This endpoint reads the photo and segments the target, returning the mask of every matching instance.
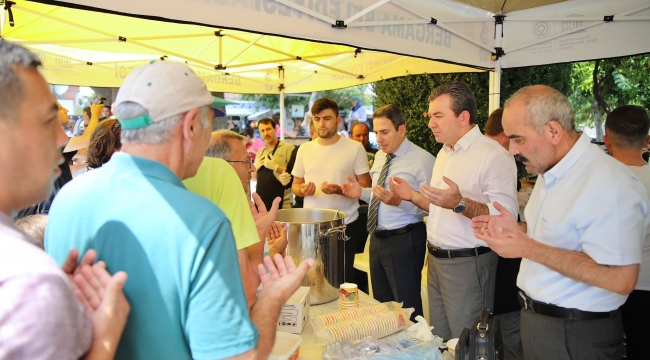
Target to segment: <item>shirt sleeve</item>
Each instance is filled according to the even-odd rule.
[[[15,358],[38,360],[43,359],[77,359],[87,352],[90,346],[92,337],[92,325],[90,319],[75,297],[67,281],[60,276],[52,274],[30,274],[10,278],[0,284],[0,355],[0,359]]]
[[[489,215],[500,215],[499,210],[498,212],[492,203],[497,202],[503,206],[516,218],[518,214],[518,203],[516,193],[517,171],[514,158],[504,153],[494,151],[492,156],[488,157],[485,165],[482,184],[484,197],[488,199],[487,205],[489,210]]]
[[[294,177],[304,178],[304,173],[303,158],[305,150],[305,145],[299,147],[296,156],[295,162],[292,170],[291,173]]]
[[[633,180],[634,184],[623,184],[607,181],[601,177],[598,181],[598,187],[589,187],[589,195],[582,196],[584,203],[580,204],[578,208],[583,209],[573,220],[577,224],[576,228],[582,250],[599,264],[622,266],[641,263],[642,257],[642,249],[648,227],[649,218],[648,200],[642,185],[638,184]]]
[[[192,267],[191,282],[188,305],[188,309],[184,327],[193,359],[216,359],[227,358],[242,354],[255,348],[258,342],[259,335],[257,329],[250,319],[241,279],[237,256],[233,241],[225,241],[233,236],[227,221],[221,221],[207,233]]]
[[[354,171],[355,175],[359,175],[367,173],[370,171],[366,152],[362,145],[360,143],[356,143],[356,155],[355,160]]]

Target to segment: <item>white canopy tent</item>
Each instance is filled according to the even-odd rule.
[[[17,0],[11,8],[19,23],[13,28],[3,25],[2,38],[23,43],[45,57],[47,80],[78,78],[72,84],[91,82],[96,86],[118,86],[129,69],[142,62],[157,58],[186,62],[195,69],[211,88],[219,91],[273,93],[315,91],[349,86],[407,74],[491,70],[490,110],[499,106],[500,70],[505,68],[587,60],[630,55],[650,52],[650,0],[465,0],[456,2],[448,0],[224,0],[202,1],[176,0],[81,0],[28,2]],[[79,69],[93,67],[92,75]]]

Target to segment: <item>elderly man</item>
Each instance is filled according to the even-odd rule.
[[[344,271],[346,282],[354,282],[353,267],[356,243],[364,241],[364,229],[366,224],[358,221],[358,200],[345,196],[339,184],[347,183],[346,176],[355,177],[363,187],[369,187],[371,183],[366,155],[361,144],[337,134],[337,128],[341,123],[342,119],[339,113],[337,103],[330,99],[324,98],[316,101],[312,107],[313,122],[318,134],[318,139],[301,145],[298,151],[292,174],[294,178],[292,186],[293,193],[297,196],[304,197],[304,208],[320,208],[341,210],[345,213],[346,235],[351,239],[345,242]]]
[[[475,238],[471,226],[471,219],[477,215],[499,214],[492,204],[498,201],[514,214],[518,207],[516,195],[516,168],[514,160],[502,146],[482,135],[476,123],[477,113],[474,95],[466,84],[458,82],[449,82],[436,87],[429,99],[429,126],[438,142],[444,144],[437,157],[432,173],[431,186],[426,185],[420,186],[420,192],[413,190],[410,185],[398,177],[394,178],[394,188],[403,200],[410,201],[429,213],[427,224],[429,311],[434,334],[446,339],[459,337],[463,329],[470,326],[484,308],[493,308],[495,278],[498,256],[482,241]]]
[[[78,251],[65,252],[63,268],[59,269],[51,258],[35,245],[29,237],[12,223],[10,216],[17,211],[47,198],[54,189],[54,181],[60,174],[59,166],[63,161],[60,149],[68,141],[57,116],[57,102],[48,85],[37,69],[40,64],[38,56],[19,46],[0,40],[0,88],[4,89],[0,101],[0,166],[3,170],[0,175],[0,245],[0,359],[78,359],[85,355],[87,359],[112,359],[129,312],[129,306],[121,291],[127,275],[120,272],[111,277],[100,263],[90,268],[95,256],[92,250],[83,258],[84,274],[78,274],[75,282],[71,281],[77,258]],[[75,294],[72,287],[86,276],[103,289],[95,293],[92,287],[83,287]],[[83,294],[100,296],[90,304]]]
[[[623,105],[612,111],[607,117],[605,124],[605,135],[603,139],[610,155],[627,166],[630,171],[643,183],[646,191],[650,193],[650,165],[642,158],[643,149],[649,144],[650,118],[644,107],[633,105]],[[643,253],[637,285],[621,309],[626,339],[627,359],[633,360],[647,358],[647,353],[645,346],[647,331],[646,327],[650,320],[650,310],[648,306],[650,302],[650,229],[648,229],[643,246]]]
[[[371,168],[372,188],[362,188],[353,178],[349,177],[350,183],[343,185],[343,193],[354,198],[360,198],[371,204],[367,222],[367,229],[370,234],[370,270],[374,298],[382,302],[393,301],[403,302],[405,307],[413,307],[415,311],[410,318],[423,315],[422,302],[420,293],[422,269],[426,251],[426,229],[422,220],[426,213],[410,202],[401,200],[398,195],[390,190],[389,179],[397,175],[413,189],[417,189],[431,181],[431,171],[434,165],[435,157],[406,139],[406,126],[404,116],[397,105],[386,105],[376,110],[373,116],[374,127],[381,150],[377,154],[377,163]]]
[[[623,350],[621,314],[619,308],[636,285],[642,255],[641,250],[650,220],[647,195],[642,183],[622,164],[591,144],[587,135],[580,136],[575,130],[573,112],[567,97],[544,84],[522,88],[505,102],[502,127],[510,140],[510,154],[520,157],[529,172],[540,174],[524,214],[529,223],[517,223],[516,218],[502,208],[500,216],[480,216],[472,221],[476,235],[502,256],[523,258],[517,281],[521,305],[521,335],[524,359],[621,359]]]
[[[270,208],[274,200],[278,197],[283,198],[281,208],[291,208],[290,199],[290,191],[288,191],[291,175],[287,171],[287,165],[290,159],[294,146],[278,139],[275,128],[276,124],[274,120],[268,118],[264,118],[257,122],[257,127],[266,146],[258,151],[255,160],[255,167],[257,171],[257,182],[256,191],[262,199],[266,207]]]
[[[310,264],[306,261],[296,269],[292,260],[283,261],[279,255],[275,259],[279,272],[268,258],[265,262],[273,278],[258,268],[264,287],[249,315],[243,289],[231,226],[223,212],[207,199],[186,190],[181,181],[196,174],[210,141],[213,98],[200,78],[185,64],[165,61],[150,63],[134,70],[127,76],[116,98],[116,115],[122,126],[122,150],[101,168],[86,174],[62,189],[53,204],[46,235],[46,248],[59,262],[64,258],[61,249],[73,244],[83,249],[95,245],[110,270],[127,270],[132,275],[124,290],[132,305],[132,311],[116,356],[121,359],[165,359],[266,358],[273,346],[277,319],[282,305],[298,287]],[[73,211],[86,214],[85,221],[72,230],[67,225],[66,217]]]

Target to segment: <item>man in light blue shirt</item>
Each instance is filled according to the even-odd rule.
[[[511,141],[509,151],[523,162],[528,172],[540,174],[525,210],[526,223],[517,223],[515,218],[500,206],[501,216],[478,216],[472,223],[477,238],[484,240],[498,254],[507,258],[523,257],[517,281],[523,309],[521,315],[521,335],[524,359],[621,359],[623,350],[622,323],[619,308],[636,285],[641,259],[641,250],[650,219],[648,198],[642,184],[626,167],[589,142],[587,135],[580,136],[575,130],[573,112],[567,97],[547,86],[538,85],[522,88],[505,102],[502,127]]]
[[[348,178],[350,183],[343,186],[344,193],[350,197],[359,198],[369,203],[368,218],[368,231],[371,235],[370,242],[370,271],[374,298],[382,302],[393,301],[404,302],[404,307],[412,307],[416,310],[411,317],[423,315],[420,291],[422,270],[426,251],[426,228],[422,220],[426,213],[410,202],[401,200],[391,189],[390,183],[395,176],[415,190],[422,185],[429,184],[435,160],[434,156],[406,139],[406,127],[404,117],[400,109],[395,105],[386,105],[376,110],[373,116],[374,127],[381,150],[376,153],[374,165],[370,171],[373,188],[362,188],[353,178]]]
[[[213,98],[200,78],[185,64],[173,62],[153,62],[134,70],[128,75],[116,98],[116,114],[122,127],[122,149],[104,166],[77,179],[64,187],[52,206],[45,241],[46,251],[61,264],[70,247],[97,249],[109,272],[125,270],[131,274],[124,291],[131,305],[131,312],[116,354],[116,359],[185,359],[266,358],[274,343],[276,324],[282,305],[298,287],[309,266],[305,263],[293,272],[292,260],[288,262],[289,274],[280,279],[271,261],[265,261],[275,279],[261,278],[264,287],[249,315],[243,289],[231,226],[223,212],[210,201],[186,190],[181,181],[196,174],[210,141]],[[83,220],[70,227],[69,213],[83,213]],[[278,256],[275,261],[281,269],[284,265]]]

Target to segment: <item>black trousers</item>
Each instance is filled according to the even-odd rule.
[[[622,312],[623,324],[626,336],[627,360],[638,360],[650,358],[650,355],[645,346],[650,334],[650,291],[634,290],[628,297],[627,301],[621,308]]]
[[[373,234],[370,240],[370,271],[374,298],[381,302],[393,301],[402,302],[404,308],[414,308],[415,310],[411,317],[413,321],[417,315],[423,315],[421,295],[421,277],[426,251],[426,227],[422,226],[407,233],[381,238]]]
[[[362,221],[359,219],[347,224],[345,232],[350,239],[344,243],[344,282],[354,283],[357,280],[353,266],[356,250],[358,246],[358,243],[365,242],[367,236],[366,225],[366,221]]]
[[[623,353],[623,324],[620,312],[613,317],[593,320],[571,320],[556,318],[538,314],[528,310],[521,310],[521,337],[523,348],[523,357],[527,360],[577,360],[581,359],[598,360],[621,360]]]

